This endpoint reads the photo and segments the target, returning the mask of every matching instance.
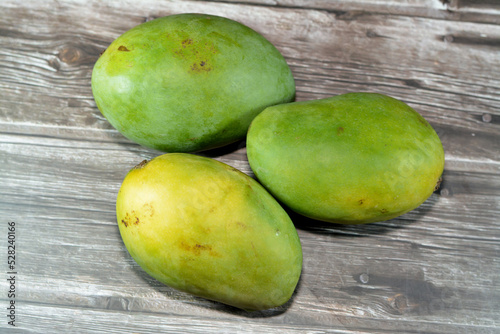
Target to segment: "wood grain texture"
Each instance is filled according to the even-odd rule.
[[[320,0],[190,1],[24,1],[4,0],[0,4],[0,213],[3,219],[0,252],[7,253],[7,221],[17,222],[18,293],[16,299],[18,330],[29,333],[400,333],[498,333],[500,329],[500,263],[500,23],[500,7],[496,1],[437,0],[331,1]],[[290,213],[298,231],[304,251],[303,274],[292,300],[278,309],[249,313],[173,290],[150,278],[129,256],[118,233],[114,208],[117,191],[127,171],[139,162],[162,153],[133,144],[112,128],[95,106],[90,87],[91,70],[101,51],[122,33],[140,23],[161,16],[185,12],[201,12],[229,17],[252,27],[271,41],[285,56],[297,81],[297,100],[315,99],[353,91],[372,91],[399,98],[418,110],[437,131],[445,147],[446,161],[443,185],[421,207],[394,220],[362,226],[340,226],[316,222]],[[246,157],[245,142],[201,154],[229,164],[253,176]],[[8,301],[6,279],[0,282],[0,304],[4,311]],[[10,333],[11,328],[0,311],[0,332]]]
[[[226,3],[247,4],[264,6],[281,7],[295,9],[301,8],[332,12],[346,19],[368,13],[376,13],[380,14],[419,17],[423,17],[466,22],[499,23],[500,2],[493,0],[382,0],[378,1],[366,0],[342,1],[318,0],[311,0],[307,1],[299,0],[220,0],[216,2]]]

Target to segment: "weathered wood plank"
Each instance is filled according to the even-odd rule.
[[[499,113],[497,106],[499,79],[489,75],[492,68],[500,67],[500,57],[496,57],[498,45],[491,41],[499,41],[500,29],[498,25],[479,25],[419,18],[408,18],[395,16],[390,19],[372,14],[348,20],[338,19],[335,15],[318,11],[271,11],[267,8],[253,9],[257,17],[251,22],[239,6],[222,4],[215,10],[205,4],[183,1],[183,6],[171,5],[162,7],[161,11],[152,5],[148,11],[123,14],[117,19],[114,11],[98,9],[99,15],[83,14],[87,23],[67,20],[68,16],[75,15],[78,6],[67,3],[56,11],[55,17],[49,14],[50,6],[26,14],[24,8],[15,8],[5,17],[2,48],[5,61],[1,73],[3,94],[0,106],[0,127],[10,127],[11,123],[31,125],[34,119],[40,125],[49,125],[43,131],[63,131],[65,127],[106,130],[106,135],[118,136],[97,109],[93,100],[89,85],[92,67],[100,52],[120,33],[148,18],[169,14],[179,10],[194,11],[200,7],[207,12],[219,12],[255,27],[264,34],[281,49],[289,62],[297,81],[297,100],[318,98],[353,91],[374,91],[387,94],[406,101],[420,112],[439,130],[444,126],[441,136],[456,135],[455,126],[461,128],[462,133],[446,143],[456,146],[447,148],[447,152],[458,152],[471,158],[486,158],[480,148],[493,144],[495,148],[487,151],[493,154],[500,144],[491,141],[490,135],[498,131]],[[88,27],[102,27],[94,32]],[[295,25],[301,19],[306,22],[302,25]],[[103,137],[100,133],[92,132],[94,136]],[[26,22],[15,21],[18,16]],[[64,34],[60,31],[72,31]],[[413,34],[412,39],[406,37]]]
[[[304,248],[304,271],[293,302],[286,310],[268,311],[278,313],[268,320],[270,324],[278,325],[286,320],[299,327],[304,325],[344,328],[343,321],[354,324],[351,329],[360,330],[365,317],[382,320],[399,317],[408,321],[414,316],[423,317],[437,327],[444,315],[453,318],[454,328],[467,327],[477,318],[482,326],[495,324],[495,313],[499,306],[497,273],[488,269],[497,266],[495,262],[499,250],[497,218],[499,198],[496,190],[500,184],[499,175],[486,176],[469,173],[467,182],[459,182],[450,174],[449,183],[479,185],[483,195],[451,191],[444,199],[436,194],[420,208],[396,220],[359,227],[340,227],[308,221],[293,215]],[[24,249],[20,262],[21,281],[31,282],[21,290],[20,305],[39,305],[47,301],[60,308],[79,306],[88,309],[128,312],[164,313],[180,319],[189,315],[212,319],[224,311],[231,320],[243,316],[241,312],[170,289],[149,278],[128,255],[121,241],[114,222],[114,200],[125,171],[138,161],[154,155],[140,150],[129,150],[121,144],[75,141],[53,138],[42,140],[30,136],[24,140],[1,137],[3,157],[1,172],[10,182],[0,195],[1,212],[21,206],[15,211],[24,213],[18,219],[20,247],[24,247],[22,240],[39,240],[36,244]],[[422,330],[423,324],[416,322],[394,331]],[[33,166],[22,174],[13,172],[27,165]],[[476,219],[473,225],[461,222]],[[383,332],[391,327],[378,327]],[[484,190],[481,184],[489,184]]]
[[[455,0],[359,1],[284,0],[228,1],[81,1],[3,1],[0,5],[0,141],[0,216],[18,223],[19,270],[18,325],[32,333],[118,333],[129,332],[152,333],[268,332],[303,333],[495,333],[500,327],[500,285],[498,281],[500,245],[500,73],[500,40],[499,9],[496,2]],[[137,163],[161,153],[133,144],[111,127],[96,108],[90,88],[91,69],[100,52],[120,34],[145,20],[180,12],[201,12],[226,16],[247,24],[263,34],[283,52],[297,80],[297,100],[318,98],[353,91],[376,91],[407,101],[430,121],[443,141],[447,160],[442,188],[418,209],[391,221],[361,226],[339,226],[316,222],[292,214],[305,252],[302,278],[292,301],[281,308],[255,313],[248,313],[170,289],[149,277],[129,256],[116,229],[114,206],[118,189],[127,171]],[[204,153],[253,175],[246,159],[245,141]],[[0,237],[0,250],[6,250],[6,240]],[[0,291],[7,291],[7,281],[1,280]],[[1,306],[9,301],[0,293]],[[2,321],[0,331],[10,328]]]
[[[35,325],[34,329],[43,330],[50,327],[57,332],[61,332],[70,328],[75,332],[81,330],[87,333],[100,333],[104,332],[113,333],[142,333],[146,334],[153,333],[207,333],[225,331],[229,333],[258,333],[269,334],[278,332],[291,334],[300,333],[349,333],[342,326],[338,329],[314,325],[309,326],[284,324],[271,326],[267,326],[258,319],[253,318],[247,319],[242,319],[237,323],[216,317],[210,320],[200,320],[196,317],[188,317],[177,319],[154,314],[109,312],[84,309],[62,309],[45,305],[35,305],[28,308],[26,318]],[[494,333],[494,328],[486,326],[467,326],[452,328],[445,324],[428,324],[422,322],[421,330],[428,334],[442,333],[448,330],[458,333]],[[384,331],[373,329],[377,323],[368,320],[364,328],[356,332],[361,334],[376,333],[401,333],[393,330],[391,324],[395,321],[387,321]],[[349,320],[336,320],[332,317],[333,322],[340,323],[344,321],[349,327]],[[418,333],[422,331],[409,329],[405,333]],[[67,318],[74,319],[69,325]],[[327,313],[321,316],[328,317]],[[305,320],[301,318],[296,320]]]
[[[303,1],[301,0],[219,0],[218,2],[225,3],[248,4],[259,6],[268,6],[295,9],[301,8],[325,11],[336,13],[340,17],[349,18],[366,13],[376,13],[380,14],[417,17],[423,17],[459,21],[464,22],[499,23],[500,3],[495,0],[386,0],[376,1],[366,0],[344,1],[314,0]]]

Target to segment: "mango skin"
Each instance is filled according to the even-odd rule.
[[[313,219],[336,223],[357,224],[387,220],[401,215],[416,208],[430,196],[439,182],[444,166],[444,152],[440,139],[429,123],[420,115],[406,104],[388,96],[372,93],[349,93],[325,99],[285,104],[268,108],[255,118],[250,127],[247,139],[247,154],[250,165],[258,179],[277,199],[296,212]]]
[[[116,205],[117,219],[122,239],[130,254],[145,271],[159,281],[174,288],[199,296],[247,310],[261,310],[282,305],[289,300],[297,284],[302,269],[302,249],[296,230],[286,212],[260,184],[245,174],[223,163],[212,159],[185,153],[169,153],[139,165],[127,174],[119,192]]]
[[[291,101],[295,94],[295,83],[291,71],[281,53],[261,35],[240,23],[222,17],[199,14],[179,14],[159,18],[136,26],[113,41],[96,62],[91,79],[93,95],[99,110],[118,131],[131,140],[144,146],[167,152],[195,152],[226,145],[244,138],[251,120],[267,106]]]

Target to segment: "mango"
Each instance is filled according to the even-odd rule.
[[[314,219],[333,223],[354,224],[367,223],[392,219],[416,208],[430,196],[438,184],[444,168],[444,152],[440,139],[430,124],[419,114],[405,103],[385,95],[371,93],[355,92],[318,100],[296,102],[269,107],[254,119],[250,127],[247,138],[247,152],[249,163],[257,178],[276,198],[295,212]]]
[[[268,106],[292,101],[295,94],[295,82],[289,66],[280,52],[260,34],[245,25],[223,17],[200,14],[179,14],[159,18],[138,25],[114,40],[96,62],[93,69],[91,82],[93,95],[98,108],[112,126],[129,139],[144,146],[167,152],[196,152],[218,147],[243,139],[252,119]]]
[[[280,306],[290,299],[300,277],[302,265],[302,250],[297,232],[288,215],[272,196],[256,181],[238,170],[214,159],[186,153],[168,153],[139,164],[126,175],[118,194],[116,205],[117,219],[122,240],[131,256],[148,274],[168,286],[205,298],[248,310],[260,310]]]

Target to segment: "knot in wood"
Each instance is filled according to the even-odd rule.
[[[68,64],[76,63],[81,57],[81,52],[79,49],[72,47],[68,47],[61,50],[58,55],[60,60]]]

